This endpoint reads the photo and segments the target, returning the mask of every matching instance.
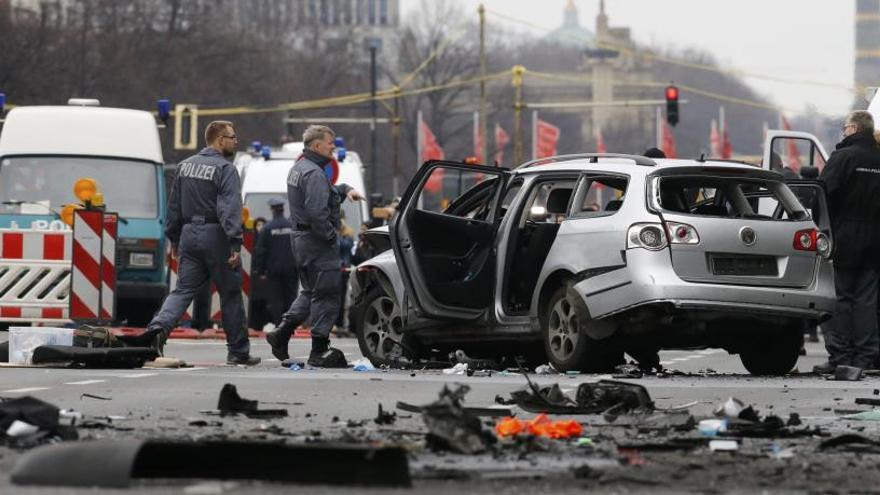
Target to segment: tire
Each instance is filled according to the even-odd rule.
[[[803,334],[799,325],[795,329],[787,328],[781,331],[769,330],[747,347],[740,351],[740,358],[743,365],[750,374],[758,376],[779,376],[787,374],[793,369],[799,359],[799,352],[803,344]]]
[[[391,365],[400,358],[406,356],[403,346],[397,344],[404,340],[402,315],[399,305],[393,296],[387,295],[380,285],[374,285],[367,293],[360,303],[352,311],[350,325],[356,335],[361,352],[374,366]]]
[[[547,357],[554,368],[561,372],[578,371],[596,373],[612,371],[615,366],[623,362],[622,352],[615,343],[613,336],[600,340],[591,338],[584,330],[591,321],[585,307],[578,309],[566,298],[566,287],[560,287],[551,297],[544,315],[541,319],[541,332]]]

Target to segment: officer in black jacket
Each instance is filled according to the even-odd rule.
[[[268,201],[272,214],[272,219],[262,228],[257,241],[254,272],[266,280],[268,284],[269,308],[273,324],[279,325],[283,314],[296,298],[298,285],[296,267],[291,248],[291,235],[293,231],[293,226],[291,222],[284,214],[285,201],[277,198],[273,198]]]
[[[161,349],[165,339],[209,277],[214,282],[221,300],[222,322],[227,342],[227,364],[252,366],[260,363],[260,358],[251,356],[244,314],[240,252],[242,243],[242,206],[239,174],[229,159],[234,156],[237,140],[233,124],[227,121],[210,122],[205,131],[206,148],[178,165],[168,202],[168,211],[165,232],[171,243],[172,256],[180,259],[177,285],[165,300],[160,310],[149,324],[143,338],[152,340]]]
[[[837,302],[834,318],[824,324],[826,348],[829,354],[829,361],[814,368],[819,372],[831,372],[838,364],[866,368],[871,367],[878,355],[878,334],[877,299],[880,263],[880,175],[880,151],[874,137],[874,122],[870,112],[856,111],[849,115],[843,128],[843,139],[832,154],[820,176],[825,183],[831,217],[834,246],[833,256]]]
[[[346,184],[332,185],[323,168],[334,158],[335,134],[328,126],[313,125],[306,129],[303,138],[305,150],[288,174],[288,199],[294,231],[292,236],[294,253],[302,290],[282,319],[277,331],[267,333],[267,340],[271,346],[273,355],[284,363],[289,359],[288,344],[293,331],[309,317],[311,321],[312,345],[308,363],[314,367],[337,366],[339,352],[329,348],[330,332],[339,312],[342,264],[337,243],[337,234],[340,224],[340,204],[347,197],[353,201],[364,200],[360,193]]]

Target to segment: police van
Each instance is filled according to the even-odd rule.
[[[39,228],[58,224],[63,205],[76,202],[71,188],[78,178],[88,177],[97,180],[108,209],[119,213],[116,293],[117,319],[129,319],[130,324],[148,319],[159,306],[166,293],[166,267],[164,261],[165,186],[163,178],[163,159],[157,122],[149,111],[102,107],[97,99],[71,99],[66,106],[20,106],[10,110],[3,123],[0,135],[0,228]]]
[[[279,151],[257,144],[253,154],[240,154],[236,159],[235,164],[241,176],[243,205],[248,208],[250,219],[260,218],[271,219],[271,212],[267,202],[271,198],[278,198],[287,203],[287,176],[291,167],[302,154],[304,149],[303,142],[285,143]],[[366,196],[362,161],[356,152],[346,150],[341,139],[337,138],[336,160],[324,168],[329,180],[335,184],[346,183]],[[344,222],[356,232],[362,223],[369,220],[367,204],[363,201],[355,202],[345,199],[341,206]],[[285,214],[290,215],[289,207],[285,207]]]

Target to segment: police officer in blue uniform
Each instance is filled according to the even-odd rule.
[[[296,297],[298,285],[297,278],[297,272],[291,246],[292,223],[284,214],[285,202],[278,198],[273,198],[268,201],[272,214],[272,218],[263,228],[258,237],[254,261],[255,265],[253,272],[266,281],[268,286],[269,308],[273,324],[279,326],[283,313],[288,309]]]
[[[165,232],[171,243],[171,255],[179,259],[178,284],[165,300],[162,307],[148,326],[143,338],[148,339],[161,350],[168,335],[192,301],[199,289],[210,277],[214,282],[221,300],[222,324],[227,340],[227,364],[252,366],[260,363],[260,358],[251,356],[241,291],[242,281],[240,252],[242,243],[242,209],[240,181],[237,171],[229,159],[234,156],[237,140],[232,123],[227,121],[210,122],[205,131],[206,147],[197,154],[181,162],[178,166],[170,194]]]
[[[339,351],[329,347],[329,336],[340,308],[341,261],[337,244],[337,234],[340,224],[340,204],[347,197],[353,201],[364,200],[363,195],[346,184],[332,185],[323,168],[334,158],[335,134],[328,126],[312,125],[303,134],[304,152],[292,168],[288,176],[288,201],[291,211],[293,249],[301,285],[301,292],[285,314],[277,330],[267,334],[267,340],[271,346],[273,355],[285,365],[289,364],[288,343],[293,331],[310,316],[312,345],[308,364],[317,367],[328,367],[344,365],[344,359]]]

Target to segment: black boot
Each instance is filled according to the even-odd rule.
[[[284,361],[289,359],[288,345],[291,337],[298,324],[290,320],[282,319],[278,327],[271,332],[266,332],[266,341],[270,344],[272,355],[280,361]]]
[[[329,349],[329,338],[317,337],[312,337],[312,341],[311,350],[308,361],[307,361],[310,366],[323,367],[323,356]]]

